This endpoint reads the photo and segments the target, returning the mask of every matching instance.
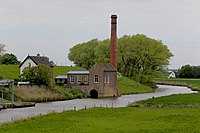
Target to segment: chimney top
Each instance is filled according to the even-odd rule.
[[[111,18],[117,18],[117,15],[111,15]]]
[[[117,15],[111,15],[111,24],[117,24]]]
[[[38,52],[37,57],[40,57],[40,54]]]

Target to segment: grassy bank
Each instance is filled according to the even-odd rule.
[[[186,86],[190,88],[195,91],[200,91],[200,79],[184,79],[180,78],[170,79],[164,78],[166,79],[156,79],[155,82],[159,84],[174,85],[182,86]]]
[[[199,128],[200,118],[200,109],[186,109],[188,108],[182,109],[155,109],[133,108],[119,108],[115,109],[99,108],[97,109],[93,109],[77,111],[68,111],[63,113],[57,114],[52,114],[47,116],[43,116],[36,118],[32,118],[28,120],[20,121],[9,124],[5,124],[0,127],[0,132],[3,133],[28,133],[26,132],[33,133],[52,133],[56,132],[61,133],[95,133],[118,133],[145,132],[166,132],[164,133],[171,132],[186,132],[184,133],[193,132],[200,132],[200,126]]]
[[[150,99],[145,100],[136,102],[137,103],[133,103],[128,106],[133,107],[145,107],[162,108],[187,108],[185,107],[194,108],[200,108],[200,93],[196,93],[194,94],[181,94],[171,95],[169,96],[161,97]]]
[[[73,70],[86,70],[84,68],[76,67],[72,66],[74,67],[70,66],[55,66],[54,69],[54,77],[58,76],[59,75],[63,75],[67,74],[68,71]]]
[[[19,65],[0,65],[0,78],[9,79],[19,79],[20,71],[19,73],[20,69],[19,71]],[[58,75],[63,75],[67,73],[68,71],[73,70],[84,70],[84,69],[79,67],[63,66],[55,66],[54,69],[54,77],[56,77]]]
[[[121,77],[118,81],[118,87],[121,94],[121,95],[130,94],[145,93],[154,91],[153,90],[153,89],[145,85],[143,85],[137,82],[126,77]]]
[[[19,65],[0,65],[0,80],[1,78],[8,79],[18,79],[19,77]]]

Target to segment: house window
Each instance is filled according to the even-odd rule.
[[[70,77],[70,83],[74,83],[75,79],[75,77],[76,76],[72,75]]]
[[[94,75],[94,83],[98,83],[98,80],[99,76],[98,75]]]
[[[29,67],[31,67],[31,62],[28,63]]]
[[[109,75],[104,75],[104,83],[109,83]]]
[[[86,85],[88,82],[88,75],[84,75],[83,77],[83,81]]]
[[[78,75],[77,78],[77,83],[80,84],[81,84],[82,80],[82,76],[80,75]]]

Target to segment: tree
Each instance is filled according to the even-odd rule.
[[[110,50],[109,43],[110,42],[109,39],[106,40],[102,41],[99,41],[99,44],[95,47],[94,51],[95,49],[95,58],[94,62],[97,63],[109,63],[110,56],[110,52],[109,48]]]
[[[178,74],[179,77],[182,78],[200,78],[200,66],[195,66],[185,65],[180,68],[182,69],[179,69]]]
[[[171,56],[174,56],[172,54],[169,50],[166,45],[165,45],[160,41],[155,40],[147,37],[147,36],[137,34],[139,35],[128,36],[126,35],[121,38],[118,39],[118,69],[124,76],[131,77],[137,81],[145,84],[151,82],[159,73],[158,71],[164,67],[165,66],[169,64],[169,60]]]
[[[11,54],[6,53],[8,54],[5,54],[1,57],[0,62],[2,64],[8,65],[9,64],[13,65],[20,64],[20,60],[19,62],[17,58],[14,54],[11,53]]]
[[[50,67],[49,67],[45,65],[37,65],[39,66],[32,67],[28,67],[23,70],[23,74],[21,76],[24,81],[29,81],[31,84],[40,86],[43,85],[49,87],[53,84],[51,78],[51,72]]]
[[[69,60],[74,62],[74,64],[78,65],[76,66],[82,67],[88,69],[96,62],[94,62],[95,60],[95,49],[96,47],[99,43],[100,42],[96,39],[94,39],[85,43],[75,45],[75,46],[70,49],[70,53],[68,55]]]
[[[147,83],[152,82],[153,78],[159,74],[159,70],[169,64],[169,60],[173,55],[169,50],[166,45],[161,42],[163,41],[152,39],[144,35],[137,34],[137,35],[128,36],[126,35],[118,39],[117,50],[117,68],[120,73],[125,76],[132,78],[141,83]],[[110,53],[109,43],[109,39],[103,41],[99,41],[96,39],[90,41],[85,43],[79,44],[70,49],[70,52],[68,56],[71,61],[74,61],[74,64],[84,68],[89,69],[93,64],[98,63],[109,63]]]

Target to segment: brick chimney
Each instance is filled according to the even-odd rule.
[[[117,53],[116,49],[117,41],[117,15],[111,15],[111,31],[110,46],[110,64],[114,66],[116,69],[117,67]]]

